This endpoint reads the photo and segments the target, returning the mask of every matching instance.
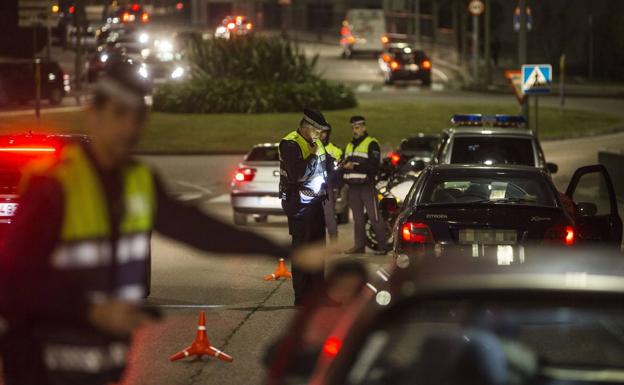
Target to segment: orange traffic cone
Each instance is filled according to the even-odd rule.
[[[206,327],[205,312],[201,311],[199,315],[199,321],[195,341],[188,347],[182,351],[171,356],[169,361],[176,361],[191,356],[196,356],[201,357],[205,355],[214,357],[227,362],[232,362],[233,358],[225,353],[211,346],[207,336]]]
[[[285,278],[289,279],[292,278],[292,274],[288,271],[285,265],[285,262],[283,258],[280,258],[279,261],[278,266],[275,272],[271,274],[264,277],[264,280],[268,281],[273,280],[277,280],[280,278]]]

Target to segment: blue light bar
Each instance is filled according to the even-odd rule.
[[[463,126],[475,126],[482,125],[483,121],[483,116],[480,114],[456,114],[452,116],[451,121],[452,124]]]
[[[511,126],[516,127],[524,127],[527,123],[525,118],[523,116],[515,115],[504,115],[498,114],[500,115],[495,115],[495,125],[503,127]]]

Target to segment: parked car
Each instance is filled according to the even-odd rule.
[[[624,353],[620,339],[624,316],[621,304],[624,299],[624,261],[619,253],[590,250],[578,253],[567,250],[530,250],[521,263],[499,266],[465,254],[458,255],[443,253],[438,258],[411,270],[397,267],[386,285],[366,285],[360,296],[340,318],[334,321],[335,326],[312,359],[316,364],[311,376],[303,379],[284,376],[272,384],[306,383],[314,385],[433,384],[573,384],[624,384],[618,370],[624,360]]]
[[[35,64],[33,60],[15,59],[0,59],[0,106],[12,103],[26,103],[32,100],[36,99],[36,90],[35,81],[36,77]],[[40,77],[41,81],[40,95],[41,99],[46,99],[52,104],[57,105],[61,103],[63,99],[71,89],[70,78],[61,68],[57,62],[53,61],[42,61],[40,65]]]
[[[380,55],[378,59],[379,66],[384,78],[385,84],[393,84],[397,81],[404,81],[419,80],[423,86],[431,86],[431,73],[432,63],[430,58],[426,55],[424,51],[417,49],[407,43],[391,43],[386,46],[384,51]]]
[[[242,225],[246,224],[248,215],[253,215],[256,222],[266,222],[268,215],[284,215],[279,194],[279,179],[280,175],[278,143],[256,144],[249,152],[239,166],[235,173],[231,183],[231,190],[230,194],[235,224]],[[349,211],[346,187],[342,187],[337,195],[336,210],[338,223],[347,223],[349,219]]]
[[[394,226],[394,255],[410,256],[419,254],[424,250],[433,250],[440,245],[461,245],[478,253],[482,245],[512,246],[533,243],[566,245],[570,246],[595,244],[610,245],[619,250],[622,238],[622,224],[612,183],[606,169],[601,165],[581,167],[575,173],[565,194],[568,199],[574,202],[573,212],[563,205],[559,194],[546,171],[529,166],[507,165],[490,166],[468,165],[438,165],[427,167],[413,186]]]
[[[431,164],[482,164],[486,165],[509,164],[527,165],[542,169],[551,174],[558,172],[558,165],[551,163],[547,163],[539,141],[533,132],[526,127],[526,120],[523,116],[504,115],[458,114],[452,117],[451,121],[453,127],[443,130],[436,150],[431,160]]]

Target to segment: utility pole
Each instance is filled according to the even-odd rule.
[[[589,79],[592,79],[594,75],[594,44],[593,21],[593,16],[591,13],[588,17],[589,42],[588,53],[589,57],[588,58],[588,75]]]
[[[520,24],[520,29],[518,35],[518,49],[519,47],[518,56],[518,66],[521,67],[522,65],[527,64],[527,23],[526,4],[526,0],[519,0],[518,6],[520,10],[520,16],[519,20]],[[522,114],[529,123],[529,116],[528,95],[524,100],[522,104]]]
[[[414,30],[414,36],[418,50],[422,48],[421,36],[420,9],[420,0],[414,0],[414,14],[413,12],[414,20],[414,24],[413,22]]]
[[[475,84],[479,84],[479,50],[480,52],[479,45],[479,15],[473,15],[472,20],[473,27],[472,36],[472,53],[473,75]]]
[[[460,30],[460,26],[458,8],[458,4],[456,0],[452,0],[451,11],[452,9],[452,29],[454,33],[454,38],[455,48],[457,60],[457,64],[461,64],[461,42],[460,37],[461,35]]]
[[[460,31],[461,53],[461,64],[467,67],[467,41],[466,37],[467,33],[467,12],[465,12],[465,8],[461,7],[460,10]]]
[[[436,51],[438,33],[439,21],[439,5],[438,0],[432,0],[432,39],[433,53],[437,52]]]
[[[491,13],[490,9],[491,5],[491,0],[485,0],[484,28],[484,48],[485,70],[485,82],[488,86],[492,82],[491,52]]]

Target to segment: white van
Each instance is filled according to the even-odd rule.
[[[347,12],[341,28],[341,45],[343,49],[343,57],[349,58],[358,53],[373,53],[377,55],[383,50],[384,46],[388,41],[385,16],[384,11],[380,9],[350,9]]]

